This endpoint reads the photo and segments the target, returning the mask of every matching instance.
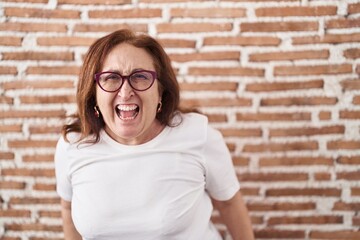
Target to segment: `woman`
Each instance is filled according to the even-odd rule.
[[[78,113],[75,122],[64,126],[63,136],[58,143],[55,157],[57,184],[57,191],[61,198],[62,211],[65,239],[117,239],[134,240],[161,239],[208,240],[222,239],[210,220],[212,209],[212,201],[218,209],[233,239],[254,239],[246,207],[239,192],[239,185],[231,161],[231,157],[219,132],[209,127],[206,117],[193,113],[184,113],[179,110],[179,87],[168,57],[157,41],[147,35],[136,35],[128,30],[120,30],[101,38],[92,45],[86,55],[77,88],[77,101]]]

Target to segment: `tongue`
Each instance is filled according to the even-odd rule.
[[[136,113],[136,111],[134,110],[130,111],[120,111],[120,116],[123,118],[129,118],[133,117]]]

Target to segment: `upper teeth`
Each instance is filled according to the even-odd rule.
[[[117,108],[118,110],[125,111],[131,111],[136,109],[138,107],[135,105],[118,105]]]

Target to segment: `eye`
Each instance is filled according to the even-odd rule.
[[[113,80],[120,80],[121,78],[122,77],[118,74],[114,73],[107,73],[109,74],[105,74],[103,78],[104,81]]]

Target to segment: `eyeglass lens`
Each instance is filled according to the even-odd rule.
[[[153,75],[149,72],[141,71],[138,72],[135,72],[128,76],[129,77],[123,76],[122,77],[119,73],[111,72],[106,72],[99,75],[99,83],[102,88],[106,91],[110,92],[119,90],[123,84],[126,78],[127,78],[131,87],[136,90],[145,90],[152,86],[154,79]]]

